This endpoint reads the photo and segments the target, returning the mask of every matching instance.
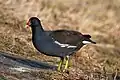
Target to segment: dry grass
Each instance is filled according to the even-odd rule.
[[[22,56],[29,58],[39,59],[45,61],[46,61],[46,56],[48,60],[53,60],[55,59],[44,55],[36,56],[36,51],[32,45],[31,42],[31,32],[24,27],[27,19],[28,20],[31,16],[36,16],[40,18],[45,29],[48,30],[63,29],[67,29],[76,30],[87,34],[87,33],[91,34],[93,39],[96,40],[97,44],[96,45],[92,45],[86,46],[79,51],[72,59],[73,64],[73,68],[70,68],[71,71],[67,77],[64,76],[65,79],[75,79],[79,78],[82,80],[86,79],[93,80],[98,80],[104,78],[105,80],[105,76],[109,73],[113,73],[118,69],[120,69],[120,57],[119,59],[120,53],[120,49],[119,51],[120,45],[120,15],[119,17],[120,11],[120,1],[118,0],[73,0],[22,0],[0,0],[0,39],[0,50],[8,52],[10,52],[17,55]]]

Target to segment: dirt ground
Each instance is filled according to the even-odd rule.
[[[7,69],[10,67],[6,65],[1,65],[4,63],[3,56],[0,56],[0,60],[2,60],[0,66],[0,80],[116,80],[114,79],[119,80],[120,74],[119,75],[120,67],[120,34],[120,15],[119,17],[120,11],[120,1],[118,0],[0,0],[0,51],[3,52],[8,53],[10,55],[15,56],[19,57],[20,60],[27,61],[38,61],[35,63],[39,63],[43,62],[45,64],[49,64],[49,65],[54,67],[54,68],[44,69],[40,67],[38,68],[35,67],[29,68],[31,70],[26,72],[16,71],[18,70],[12,71],[7,71],[1,70],[5,67],[8,67],[4,69],[8,70]],[[66,73],[62,73],[58,72],[54,69],[59,61],[59,58],[56,58],[44,55],[38,52],[33,46],[31,40],[31,30],[26,28],[25,26],[28,19],[33,16],[35,16],[39,17],[45,30],[67,29],[72,30],[76,30],[82,33],[91,35],[93,40],[94,40],[98,43],[95,45],[86,45],[73,56],[71,58],[71,66]],[[12,62],[17,61],[16,57],[15,58]],[[6,64],[10,62],[8,59]],[[21,66],[26,68],[26,66],[25,65]],[[18,63],[15,64],[19,64],[19,61]],[[21,65],[23,64],[22,62]]]

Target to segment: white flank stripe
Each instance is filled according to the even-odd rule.
[[[67,44],[62,44],[57,41],[55,41],[55,43],[62,47],[72,48],[76,48],[78,46],[74,46]]]
[[[83,44],[90,44],[92,42],[86,41],[82,41]]]

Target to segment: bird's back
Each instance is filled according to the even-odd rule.
[[[80,45],[80,43],[84,38],[82,34],[80,32],[67,30],[55,30],[57,31],[53,31],[48,35],[50,36],[56,40],[57,41],[61,43],[62,44],[68,44],[76,46],[78,46],[79,43]]]

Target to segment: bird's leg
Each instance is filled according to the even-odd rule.
[[[69,60],[69,56],[66,56],[66,60],[65,64],[64,71],[68,68]]]
[[[57,70],[60,71],[64,60],[62,57],[61,59],[58,66]]]

